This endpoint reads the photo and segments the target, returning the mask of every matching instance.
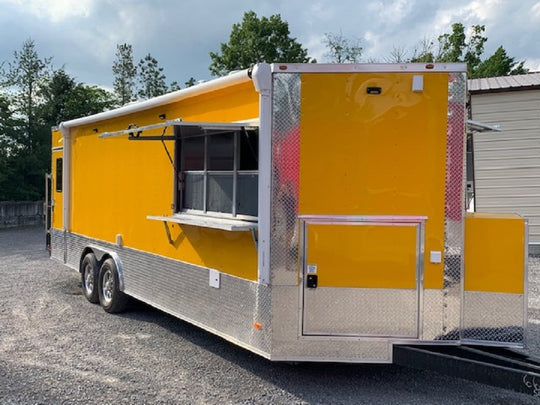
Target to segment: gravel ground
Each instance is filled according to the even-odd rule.
[[[99,306],[88,303],[81,294],[78,273],[49,259],[44,247],[44,232],[38,228],[0,230],[0,404],[118,404],[362,404],[538,404],[538,398],[424,371],[416,371],[389,365],[306,364],[294,365],[270,362],[195,327],[142,304],[136,304],[131,311],[120,315],[108,315]],[[531,311],[531,352],[540,355],[540,306]],[[540,291],[540,259],[532,258],[536,278],[531,284],[531,290]]]

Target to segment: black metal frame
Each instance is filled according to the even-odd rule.
[[[393,345],[393,362],[398,365],[411,368],[435,371],[447,375],[519,392],[540,397],[540,358],[502,347],[418,345],[414,346],[402,345]]]

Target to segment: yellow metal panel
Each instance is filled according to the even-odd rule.
[[[255,246],[250,232],[231,232],[172,224],[168,224],[174,244],[169,244],[166,231],[162,222],[145,219],[147,215],[171,215],[174,191],[173,176],[174,170],[160,141],[129,141],[127,135],[102,139],[98,138],[99,133],[116,131],[127,128],[132,123],[141,126],[157,123],[159,114],[166,114],[167,119],[181,118],[185,121],[217,121],[232,122],[256,118],[258,114],[258,95],[250,82],[142,112],[72,129],[72,164],[71,193],[72,203],[71,230],[76,233],[114,243],[117,234],[121,234],[125,246],[211,268],[251,280],[257,280],[257,259]],[[166,145],[170,153],[174,155],[174,142],[168,141]],[[158,135],[163,131],[158,129],[147,133]]]
[[[52,130],[52,140],[51,144],[53,149],[63,147],[63,138],[61,133],[60,130],[59,130],[55,128],[55,129]]]
[[[299,213],[309,215],[400,215],[427,216],[425,245],[426,251],[424,287],[429,288],[443,288],[443,263],[429,263],[429,251],[444,251],[445,180],[448,73],[424,73],[424,88],[422,92],[412,92],[413,73],[361,73],[349,74],[337,73],[333,74],[302,74],[301,126]],[[378,95],[367,94],[367,87],[380,87],[383,92]]]
[[[413,226],[387,225],[363,225],[309,224],[307,228],[307,266],[316,266],[319,287],[351,287],[374,288],[415,289],[417,282],[416,266],[417,258],[417,228]]]
[[[466,215],[465,226],[465,291],[476,291],[506,293],[522,294],[524,290],[525,264],[525,220],[517,215],[470,213]]]
[[[53,130],[52,135],[52,146],[51,173],[52,185],[51,189],[53,204],[51,212],[51,227],[57,229],[63,229],[63,192],[56,192],[56,188],[58,180],[56,177],[56,160],[59,158],[63,158],[63,139],[59,130]]]

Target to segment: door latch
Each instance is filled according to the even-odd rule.
[[[314,274],[309,274],[307,275],[306,284],[307,288],[317,288],[318,280],[318,276]]]

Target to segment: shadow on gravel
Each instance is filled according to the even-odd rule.
[[[134,320],[156,324],[183,339],[257,376],[267,382],[310,404],[347,403],[383,403],[381,398],[375,401],[365,401],[365,398],[380,396],[381,390],[389,394],[389,398],[402,398],[402,403],[409,403],[408,395],[414,393],[414,398],[423,393],[429,398],[436,400],[433,395],[445,397],[448,392],[460,392],[461,398],[466,397],[475,398],[477,384],[457,379],[452,379],[435,373],[413,370],[390,364],[367,364],[321,363],[304,362],[300,363],[272,362],[191,324],[169,315],[141,302],[135,301],[130,308],[130,311],[119,315]]]

